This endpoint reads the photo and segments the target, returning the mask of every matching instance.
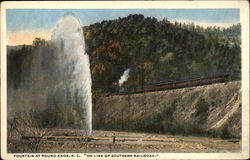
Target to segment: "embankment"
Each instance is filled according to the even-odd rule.
[[[202,86],[178,89],[143,93],[138,94],[122,95],[103,97],[94,102],[93,107],[93,121],[95,129],[124,130],[130,131],[149,132],[189,135],[204,135],[225,138],[241,138],[241,81],[233,81],[231,82],[221,83]]]

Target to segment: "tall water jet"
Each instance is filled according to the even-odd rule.
[[[85,43],[83,33],[82,25],[79,19],[72,14],[67,14],[60,20],[58,22],[52,34],[52,43],[56,46],[58,54],[58,65],[61,70],[62,74],[70,79],[69,87],[71,91],[77,93],[77,98],[81,100],[81,104],[84,110],[84,116],[86,128],[85,129],[87,135],[91,135],[92,131],[92,104],[91,81],[91,75],[90,70],[89,57],[85,50]]]

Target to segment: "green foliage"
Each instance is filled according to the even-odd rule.
[[[232,138],[232,136],[229,130],[229,128],[228,124],[226,124],[222,126],[221,129],[221,133],[220,137],[223,139],[227,139]]]
[[[204,100],[206,99],[201,98],[198,102],[196,106],[196,109],[195,116],[198,116],[204,113],[207,113],[209,110],[209,104]]]
[[[22,86],[24,87],[29,85],[30,81],[31,68],[32,52],[32,48],[29,46],[23,45],[20,49],[14,50],[14,49],[9,51],[9,53],[7,56],[7,74],[8,84],[7,82],[8,88],[12,87],[14,88],[18,88]]]
[[[92,87],[93,91],[101,89],[105,93],[113,93],[119,90],[118,82],[125,69],[130,68],[129,79],[123,87],[128,88],[132,88],[136,86],[141,86],[154,83],[180,80],[184,80],[197,77],[202,77],[229,74],[232,79],[239,79],[241,71],[240,23],[227,29],[212,27],[205,28],[192,24],[171,23],[166,18],[160,22],[155,18],[149,18],[139,14],[134,14],[123,18],[92,24],[84,28],[84,33],[87,52],[90,56],[92,76]],[[8,74],[8,79],[15,82],[9,84],[16,86],[20,84],[30,84],[28,77],[32,68],[31,63],[32,59],[38,59],[42,60],[42,68],[48,72],[53,78],[57,78],[57,72],[54,73],[52,68],[56,67],[53,59],[57,59],[53,53],[53,47],[46,43],[44,39],[39,38],[35,38],[32,46],[23,46],[22,49],[14,50],[8,50]]]
[[[53,85],[52,81],[55,82],[58,78],[58,69],[54,66],[56,66],[56,60],[55,56],[54,49],[43,40],[39,39],[35,39],[34,42],[37,46],[29,45],[31,46],[25,45],[8,48],[7,61],[7,70],[8,88],[26,88],[24,89],[34,88],[34,85],[31,85],[44,78],[42,77],[47,77],[47,86]]]
[[[40,103],[44,104],[43,109],[36,114],[40,127],[59,127],[78,128],[82,128],[85,126],[83,117],[84,113],[82,107],[82,103],[79,99],[77,93],[71,93],[70,88],[71,81],[68,75],[62,74],[65,72],[58,67],[58,63],[59,64],[56,53],[53,47],[40,38],[36,38],[34,41],[34,45],[30,46],[22,46],[19,48],[14,48],[9,51],[7,59],[8,89],[15,89],[19,90],[22,89],[26,91],[25,94],[30,94],[30,100],[24,100],[27,101],[32,101],[32,98],[36,98],[34,102],[33,101],[34,106],[28,106],[31,107],[36,107],[37,104]],[[15,105],[20,105],[17,100]]]
[[[33,46],[37,47],[41,47],[45,45],[45,40],[38,37],[36,37],[33,41]]]
[[[206,102],[205,99],[201,98],[202,99],[198,99],[200,100],[198,101],[195,109],[196,109],[194,113],[192,115],[196,117],[197,118],[197,122],[200,123],[204,123],[207,119],[209,111],[209,103]]]
[[[166,18],[162,21],[158,21],[154,18],[147,18],[142,15],[134,14],[127,17],[115,20],[96,23],[84,28],[86,40],[87,51],[90,55],[91,65],[92,70],[102,72],[92,72],[93,84],[93,90],[100,88],[105,92],[108,93],[117,91],[117,83],[121,75],[125,69],[130,68],[131,70],[129,78],[124,87],[127,88],[132,88],[135,86],[142,86],[146,84],[153,83],[188,79],[196,77],[202,77],[228,74],[234,79],[239,79],[241,66],[240,63],[240,24],[231,27],[227,29],[212,27],[205,28],[192,24],[170,23]],[[115,49],[114,55],[119,55],[119,58],[110,59],[108,55],[108,46],[113,43],[120,45]],[[146,63],[150,67],[141,67]]]
[[[84,128],[85,124],[84,121],[84,113],[80,106],[71,106],[64,105],[60,106],[51,106],[47,108],[41,113],[38,116],[41,121],[40,121],[42,126],[45,127],[50,128],[54,127],[67,128]]]

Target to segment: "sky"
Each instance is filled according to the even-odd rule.
[[[31,44],[35,37],[40,37],[49,40],[53,29],[62,16],[69,12],[75,14],[75,16],[79,18],[84,26],[87,26],[94,23],[99,22],[103,20],[111,20],[116,19],[120,17],[125,17],[131,14],[142,14],[146,17],[154,17],[160,20],[166,18],[171,21],[188,22],[193,22],[196,24],[201,25],[205,27],[210,26],[216,26],[227,27],[240,22],[240,10],[231,8],[232,9],[7,9],[6,19],[7,23],[6,29],[7,31],[8,45]]]

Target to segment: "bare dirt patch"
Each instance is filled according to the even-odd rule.
[[[8,152],[12,153],[33,152],[56,153],[63,153],[67,152],[76,153],[117,153],[154,152],[160,152],[164,153],[175,152],[183,153],[188,152],[198,152],[196,153],[209,152],[213,153],[220,152],[240,152],[241,148],[241,142],[238,140],[224,140],[213,138],[204,137],[184,136],[177,136],[158,134],[139,133],[129,132],[105,131],[94,131],[92,136],[87,137],[79,135],[80,131],[79,130],[63,129],[54,129],[47,133],[48,135],[44,136],[36,151],[29,149],[28,145],[32,144],[32,139],[22,139],[14,141],[9,141],[8,148]],[[115,136],[115,142],[113,141]]]

